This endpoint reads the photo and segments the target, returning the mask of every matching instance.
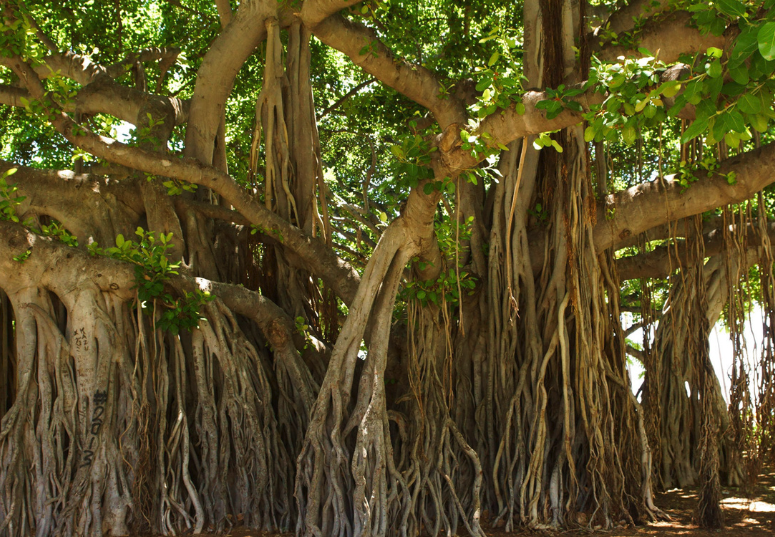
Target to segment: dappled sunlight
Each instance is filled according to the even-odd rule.
[[[731,509],[741,509],[753,512],[775,512],[775,504],[762,501],[752,501],[745,498],[731,497],[721,501],[722,506]]]

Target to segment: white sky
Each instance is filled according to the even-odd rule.
[[[720,320],[711,331],[709,341],[711,362],[719,379],[725,400],[729,403],[729,388],[733,358],[733,349],[729,334]],[[746,323],[745,340],[748,368],[752,375],[752,384],[751,389],[753,396],[759,379],[753,377],[755,371],[753,367],[760,352],[760,346],[763,338],[762,323],[762,311],[757,303],[754,308]],[[633,391],[637,392],[643,381],[640,377],[644,370],[636,360],[629,367]],[[629,336],[632,341],[640,343],[642,339],[642,330],[638,330]],[[626,329],[631,323],[631,317],[625,313],[624,325]]]

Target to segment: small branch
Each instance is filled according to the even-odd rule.
[[[322,120],[324,117],[337,108],[345,101],[356,94],[362,89],[376,81],[377,79],[373,78],[369,80],[361,83],[360,83],[338,99],[321,113],[318,118],[318,121]]]

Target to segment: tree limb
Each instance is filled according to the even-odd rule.
[[[307,28],[312,29],[325,19],[346,8],[362,2],[364,0],[306,0],[302,5],[302,9],[299,15],[302,21]]]
[[[620,281],[643,278],[665,278],[673,271],[682,266],[686,266],[690,257],[687,253],[685,248],[672,246],[660,246],[650,252],[621,258],[617,260],[616,265]],[[732,248],[726,248],[723,236],[723,229],[719,228],[704,235],[705,249],[705,255],[709,257],[718,254],[731,252]],[[745,233],[744,244],[749,244],[748,249],[756,250],[760,245],[758,228],[749,225]],[[768,223],[768,234],[771,239],[775,239],[775,222]]]
[[[775,144],[769,144],[758,149],[725,160],[711,177],[702,177],[687,188],[683,187],[673,175],[665,176],[664,187],[659,180],[646,182],[607,197],[605,203],[598,206],[594,238],[597,250],[601,251],[616,245],[632,236],[662,224],[704,212],[724,205],[738,203],[745,200],[775,181],[775,175],[771,172],[775,164]],[[729,184],[726,175],[735,171],[736,179],[735,184]]]
[[[661,15],[650,18],[640,31],[634,36],[637,44],[635,48],[617,45],[601,44],[599,38],[592,38],[590,45],[592,54],[605,61],[615,61],[620,56],[631,58],[639,58],[645,56],[637,50],[644,47],[651,54],[658,54],[658,59],[668,64],[678,61],[680,54],[693,54],[699,52],[704,52],[710,47],[716,47],[725,50],[730,50],[729,45],[739,33],[737,26],[730,26],[722,36],[716,36],[711,33],[704,35],[696,28],[689,26],[692,14],[683,10],[665,15]]]
[[[31,98],[28,91],[26,89],[5,85],[0,85],[0,104],[18,107],[23,107],[24,105],[21,101],[22,98],[29,100]]]
[[[376,81],[377,80],[373,78],[357,85],[338,99],[331,105],[321,112],[318,118],[318,122],[331,112],[337,108],[345,101],[349,98],[357,94],[360,90]]]
[[[207,165],[213,163],[214,143],[224,110],[225,103],[232,90],[234,81],[240,69],[246,60],[266,37],[266,28],[265,23],[268,18],[276,16],[277,5],[270,2],[259,2],[251,1],[242,3],[240,8],[209,48],[197,73],[195,88],[191,101],[188,126],[186,132],[185,155],[198,159]],[[270,6],[276,9],[270,11]]]
[[[332,15],[311,28],[313,34],[325,44],[344,53],[358,66],[388,86],[429,110],[443,129],[453,124],[466,124],[467,117],[463,103],[453,96],[443,99],[440,92],[441,86],[435,75],[425,68],[394,57],[387,47],[379,41],[374,32],[363,25],[349,20],[337,15]]]

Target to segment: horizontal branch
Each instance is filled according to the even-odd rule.
[[[632,0],[626,5],[612,13],[608,19],[606,29],[617,34],[630,31],[635,27],[635,19],[646,16],[653,16],[663,11],[671,2],[671,0]]]
[[[342,260],[321,241],[308,235],[262,205],[253,194],[241,186],[228,174],[190,158],[177,158],[164,154],[128,146],[112,139],[93,134],[76,125],[66,116],[60,115],[53,123],[71,143],[102,159],[147,173],[179,180],[209,188],[220,195],[250,222],[266,232],[277,237],[284,247],[297,254],[311,272],[319,277],[348,304],[354,296],[360,280],[358,273],[348,264]]]
[[[22,99],[30,100],[31,98],[28,91],[26,89],[5,85],[0,85],[0,104],[18,107],[23,107],[24,105]]]
[[[598,204],[594,238],[595,250],[600,253],[609,248],[632,244],[633,238],[639,234],[662,225],[727,205],[743,202],[775,181],[775,175],[771,171],[775,165],[775,144],[769,144],[756,150],[739,155],[724,161],[711,177],[703,177],[686,189],[674,175],[665,176],[664,185],[659,179],[646,182],[608,196],[604,202]],[[546,235],[542,229],[531,232],[529,241],[532,267],[534,271],[540,271],[544,260]],[[736,174],[735,184],[729,184],[726,175],[731,172]]]
[[[549,98],[548,93],[541,91],[528,91],[522,97],[521,102],[524,106],[524,112],[520,114],[515,105],[487,116],[473,133],[477,135],[488,134],[493,145],[498,144],[506,145],[517,139],[545,132],[557,130],[575,125],[583,121],[582,113],[567,109],[552,119],[548,119],[544,110],[537,109],[536,104]],[[470,151],[462,149],[459,132],[448,131],[439,135],[437,142],[441,153],[439,158],[444,169],[450,173],[455,173],[475,167],[481,160],[473,157]],[[603,94],[589,91],[572,99],[580,104],[586,112],[593,104],[601,104],[605,98]]]
[[[702,177],[686,189],[674,175],[665,176],[664,184],[659,180],[646,182],[607,197],[604,204],[598,206],[596,227],[594,233],[595,246],[599,252],[612,247],[632,236],[665,223],[697,214],[726,205],[744,201],[775,181],[775,175],[771,172],[775,164],[775,144],[769,144],[760,148],[731,158],[721,163],[719,169],[709,177]],[[735,172],[735,184],[729,184],[726,175]]]
[[[642,48],[648,50],[650,54],[658,54],[658,59],[668,64],[676,62],[681,54],[693,54],[706,51],[710,47],[716,47],[725,50],[739,33],[737,26],[730,26],[723,36],[716,36],[711,33],[703,35],[698,28],[689,26],[693,14],[683,11],[662,15],[658,15],[650,18],[643,27],[633,36],[636,44],[633,48],[626,46],[616,46],[605,43],[601,44],[599,39],[593,38],[590,44],[592,54],[605,61],[614,61],[620,56],[631,58],[639,58],[645,56],[637,49]]]
[[[362,2],[364,0],[306,0],[302,5],[302,9],[299,15],[302,21],[307,28],[312,29],[325,19],[335,14],[344,9]]]
[[[620,281],[643,278],[665,278],[678,268],[686,265],[691,257],[683,246],[660,246],[650,252],[621,258],[617,260],[616,265]],[[734,246],[725,244],[723,233],[723,229],[719,228],[704,235],[705,253],[706,257],[722,254],[734,253]],[[750,248],[757,249],[760,245],[759,228],[749,225],[744,238],[739,239]],[[775,239],[775,223],[768,223],[768,234],[771,239]],[[736,233],[733,229],[729,233]]]
[[[29,286],[42,287],[62,296],[75,290],[96,289],[112,294],[127,302],[133,300],[136,294],[135,265],[127,262],[91,255],[83,248],[72,248],[50,238],[37,235],[21,225],[0,221],[0,288],[10,291]],[[254,321],[275,351],[298,356],[296,349],[307,345],[304,337],[295,330],[294,322],[280,307],[263,295],[239,286],[180,275],[171,277],[168,284],[179,292],[191,292],[197,289],[208,291],[223,302],[229,309]],[[310,404],[314,400],[311,393],[305,396]],[[26,257],[22,263],[13,259]]]
[[[687,225],[687,221],[683,219],[675,222],[669,222],[656,226],[622,241],[617,241],[616,248],[620,249],[628,247],[638,246],[642,242],[656,241],[676,237],[685,237],[691,231],[692,227]],[[703,234],[707,234],[722,226],[723,218],[721,215],[715,215],[703,221]]]

